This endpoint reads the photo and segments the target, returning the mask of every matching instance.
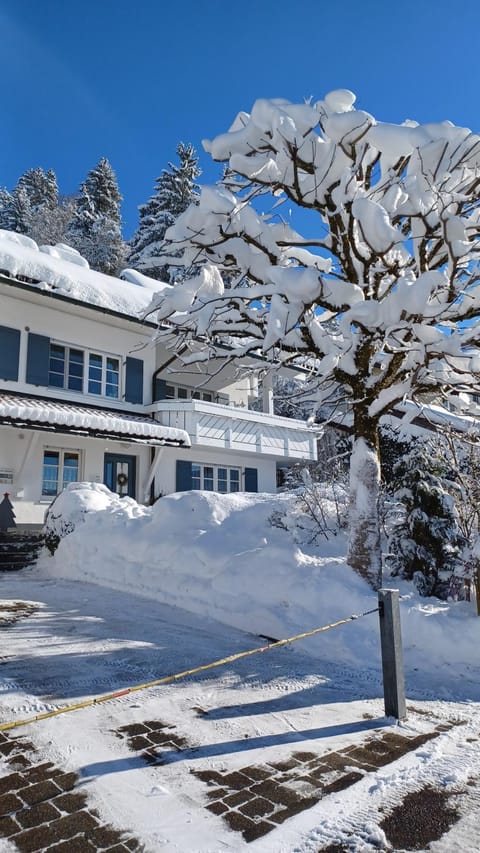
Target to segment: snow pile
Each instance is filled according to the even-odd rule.
[[[105,487],[93,484],[73,484],[56,500],[51,511],[50,528],[62,536],[61,526],[73,521],[74,531],[61,540],[54,557],[44,556],[36,569],[43,575],[89,581],[103,586],[130,591],[257,634],[280,638],[314,628],[376,607],[376,594],[345,564],[346,539],[341,533],[316,547],[300,547],[289,531],[270,522],[273,515],[294,515],[294,495],[236,494],[227,495],[205,492],[187,492],[166,496],[150,508],[139,506],[133,500],[110,494]],[[406,663],[413,668],[419,665],[434,673],[441,666],[445,673],[476,665],[480,631],[474,603],[451,604],[418,597],[409,584],[402,583],[402,617]],[[379,665],[378,619],[375,614],[303,642],[304,650],[328,660],[362,668]]]
[[[0,229],[0,271],[5,272],[12,278],[19,278],[30,286],[43,290],[47,290],[92,305],[141,319],[154,294],[169,286],[130,270],[125,271],[123,280],[90,269],[88,263],[76,250],[62,244],[40,247],[29,237]]]

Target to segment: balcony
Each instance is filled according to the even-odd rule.
[[[228,405],[224,405],[198,400],[175,400],[160,400],[145,408],[163,425],[184,430],[188,433],[193,447],[198,446],[231,450],[274,457],[278,460],[297,459],[314,461],[317,457],[316,448],[317,430],[307,427],[305,422]]]

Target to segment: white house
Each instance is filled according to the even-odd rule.
[[[47,506],[68,482],[80,480],[103,482],[114,491],[148,503],[165,494],[190,488],[223,491],[275,491],[277,466],[316,458],[316,434],[304,422],[275,416],[268,386],[263,391],[263,412],[249,409],[258,392],[252,375],[238,375],[238,368],[209,363],[188,368],[163,345],[153,343],[155,324],[141,320],[154,292],[165,285],[128,270],[120,280],[92,271],[76,251],[63,246],[39,248],[30,238],[0,230],[0,491],[9,491],[19,525],[41,525]]]

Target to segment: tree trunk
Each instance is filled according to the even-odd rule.
[[[380,475],[378,420],[367,415],[365,407],[354,409],[354,438],[350,468],[350,532],[348,561],[352,568],[364,578],[375,590],[381,586],[382,576],[379,512],[378,508]]]

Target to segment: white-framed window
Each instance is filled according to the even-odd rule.
[[[210,465],[201,463],[193,463],[192,464],[192,489],[214,491],[225,493],[240,492],[240,468],[225,466]]]
[[[14,470],[2,467],[0,470],[0,483],[10,485],[12,485],[14,481]]]
[[[49,386],[55,387],[116,399],[120,398],[120,357],[70,346],[55,342],[50,342],[49,371]]]
[[[80,477],[80,451],[54,448],[45,448],[43,456],[42,483],[42,496],[49,497],[54,497],[70,483],[78,481]]]
[[[202,400],[208,402],[214,402],[214,396],[212,391],[200,390],[166,383],[164,389],[165,399],[193,399]]]

